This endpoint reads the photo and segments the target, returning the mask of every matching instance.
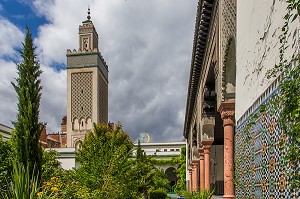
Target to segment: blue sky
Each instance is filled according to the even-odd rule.
[[[0,53],[0,96],[1,100],[0,107],[0,123],[11,126],[11,121],[15,121],[17,109],[16,105],[17,99],[11,83],[16,76],[15,63],[18,59],[19,54],[17,50],[23,41],[25,26],[31,26],[37,56],[40,62],[43,72],[41,79],[43,87],[40,111],[40,120],[47,123],[47,132],[59,132],[62,117],[66,114],[66,49],[78,49],[78,26],[86,19],[88,4],[91,8],[91,17],[99,36],[99,49],[109,67],[109,120],[115,122],[121,122],[124,128],[134,140],[143,132],[148,132],[153,142],[178,141],[182,139],[187,89],[197,5],[198,0],[126,0],[116,0],[112,1],[104,0],[14,0],[2,0],[0,8],[0,45],[2,49]]]
[[[2,0],[0,4],[1,5],[0,14],[2,17],[6,18],[22,30],[24,30],[26,26],[27,25],[31,27],[33,37],[37,37],[38,27],[43,24],[47,23],[47,21],[45,17],[41,15],[36,12],[35,11],[32,5],[26,1],[18,0],[20,1],[14,0]]]

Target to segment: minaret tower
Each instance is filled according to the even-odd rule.
[[[87,20],[83,21],[79,28],[79,50],[67,50],[67,130],[67,147],[80,147],[82,141],[87,131],[91,131],[94,123],[108,123],[108,67],[101,54],[98,47],[98,35],[90,17],[90,8],[88,8],[88,13]]]

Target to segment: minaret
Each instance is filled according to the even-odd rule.
[[[80,147],[81,144],[87,131],[91,131],[94,123],[108,123],[108,67],[101,54],[98,47],[98,35],[94,26],[91,20],[90,12],[90,8],[88,8],[88,13],[87,20],[83,21],[79,28],[79,50],[67,50],[67,130],[67,147]]]

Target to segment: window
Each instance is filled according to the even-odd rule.
[[[170,151],[174,151],[174,149],[170,149]]]
[[[180,151],[180,149],[176,149],[176,151]]]
[[[164,149],[164,151],[167,151],[167,149]]]
[[[84,125],[82,120],[81,125],[82,127]]]

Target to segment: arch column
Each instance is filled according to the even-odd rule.
[[[193,172],[192,175],[193,182],[192,191],[195,192],[198,190],[198,169],[199,161],[197,160],[193,160],[192,167]]]
[[[202,142],[204,150],[204,163],[205,173],[204,188],[208,190],[210,189],[210,151],[211,145],[213,142],[213,140],[203,140]]]
[[[232,199],[236,198],[235,197],[234,188],[234,181],[233,183],[234,175],[234,133],[235,119],[234,121],[235,113],[235,101],[233,100],[229,100],[231,101],[222,102],[219,111],[221,113],[221,117],[223,121],[224,133],[224,194],[223,198]]]
[[[189,173],[189,180],[190,178],[189,183],[189,192],[192,192],[193,183],[192,180],[193,182],[192,175],[192,168],[190,168],[188,169]]]
[[[200,191],[203,191],[205,188],[205,174],[204,159],[204,149],[203,147],[198,149],[200,157],[200,173],[199,171],[200,175],[199,173],[200,179]]]

